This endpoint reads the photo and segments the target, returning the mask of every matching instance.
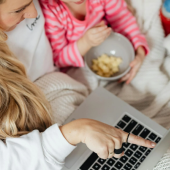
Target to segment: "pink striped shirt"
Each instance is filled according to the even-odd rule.
[[[116,32],[120,33],[127,37],[131,42],[136,50],[140,46],[144,46],[147,54],[148,52],[148,46],[145,38],[140,32],[136,21],[132,14],[128,11],[127,6],[124,0],[86,0],[86,16],[84,21],[80,21],[73,16],[66,5],[62,1],[58,0],[40,0],[45,18],[46,22],[45,25],[47,37],[49,38],[53,52],[53,56],[55,64],[59,67],[66,67],[70,66],[79,67],[83,67],[84,65],[83,57],[80,54],[77,45],[77,40],[84,35],[87,30],[103,20],[106,20],[107,23],[111,25],[112,29]]]

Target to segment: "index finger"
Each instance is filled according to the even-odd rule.
[[[150,141],[145,139],[138,136],[136,136],[132,134],[130,134],[128,139],[128,143],[130,143],[146,147],[150,148],[154,148],[156,145],[156,143]],[[124,133],[123,136],[123,141],[126,142],[128,134],[129,133]]]
[[[127,81],[126,80],[126,84],[128,84],[132,81],[135,76],[137,72],[135,69],[136,68],[132,68],[131,72],[130,70],[130,75]]]

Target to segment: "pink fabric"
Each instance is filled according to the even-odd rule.
[[[127,37],[130,40],[136,50],[140,46],[144,46],[147,54],[149,50],[147,43],[145,38],[140,32],[136,21],[132,14],[128,10],[126,4],[124,0],[86,0],[86,9],[87,13],[84,21],[77,20],[71,13],[67,7],[64,3],[58,0],[40,0],[45,18],[46,22],[45,24],[46,32],[51,44],[53,51],[53,55],[55,64],[59,67],[66,67],[70,66],[79,67],[83,67],[84,65],[83,57],[80,54],[77,47],[77,40],[84,35],[87,30],[103,20],[107,20],[105,21],[112,26],[113,31],[120,33]]]

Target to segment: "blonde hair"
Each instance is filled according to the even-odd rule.
[[[23,65],[16,59],[9,49],[5,42],[7,38],[6,34],[0,29],[0,139],[5,139],[8,137],[17,137],[21,135],[26,134],[35,129],[37,129],[41,132],[47,128],[52,125],[51,110],[49,104],[42,93],[37,86],[33,83],[27,78],[25,69]]]

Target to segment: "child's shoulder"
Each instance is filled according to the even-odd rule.
[[[64,23],[63,19],[66,18],[66,11],[64,7],[60,1],[58,0],[39,0],[43,11],[44,13],[45,18],[48,18],[49,16],[54,19],[55,17],[55,21],[60,22],[58,23],[62,23],[63,26],[65,22]]]

